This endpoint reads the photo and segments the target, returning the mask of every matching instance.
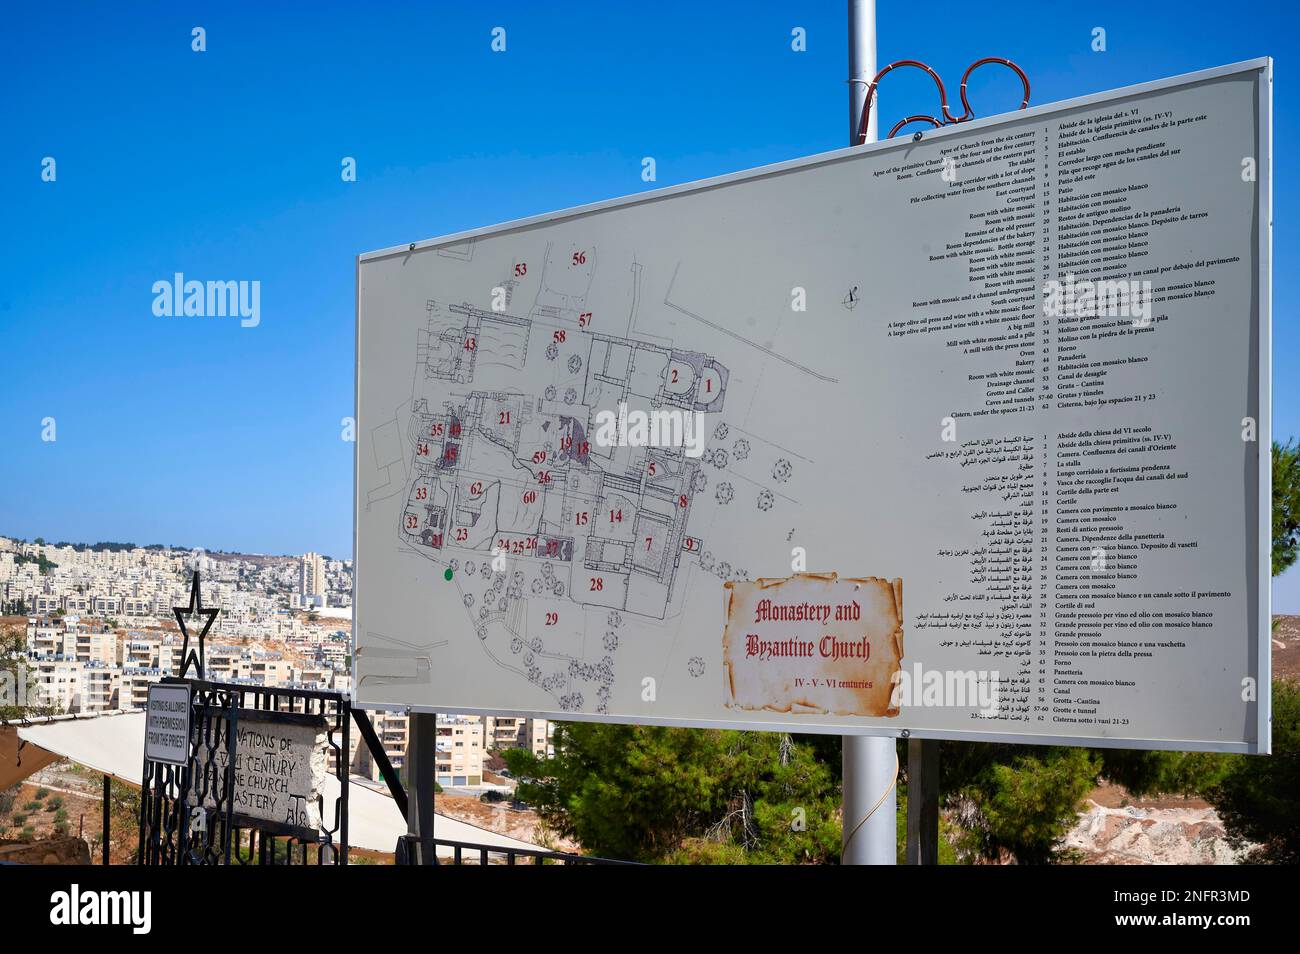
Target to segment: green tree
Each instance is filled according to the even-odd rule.
[[[1277,679],[1272,685],[1272,754],[1268,756],[1229,756],[1225,777],[1206,793],[1223,822],[1231,840],[1239,846],[1250,843],[1255,845],[1246,857],[1254,863],[1300,865],[1300,688],[1291,682]]]
[[[520,780],[517,792],[558,834],[578,840],[586,852],[630,860],[723,863],[821,862],[837,860],[839,847],[838,784],[830,767],[816,757],[812,747],[788,735],[663,727],[561,723],[555,728],[555,758],[543,759],[521,749],[503,753],[511,772]]]
[[[0,628],[0,720],[45,716],[57,713],[56,706],[40,702],[35,698],[38,688],[26,662],[26,637],[23,629],[12,626]],[[25,687],[25,699],[19,696],[19,687]]]
[[[794,736],[774,733],[722,732],[718,741],[722,746],[724,775],[718,792],[725,800],[720,810],[715,810],[702,836],[687,836],[681,849],[667,856],[669,861],[781,864],[835,862],[840,857],[840,784],[828,765],[817,757],[813,747]]]
[[[1271,553],[1272,575],[1277,576],[1295,563],[1300,550],[1300,449],[1290,440],[1284,445],[1274,441],[1272,447],[1272,546]]]
[[[958,847],[966,860],[1013,860],[1022,864],[1041,864],[1061,859],[1061,842],[1075,822],[1083,798],[1095,785],[1101,769],[1101,758],[1089,749],[1054,746],[1034,747],[996,743],[944,743],[941,756],[942,787],[959,826]]]

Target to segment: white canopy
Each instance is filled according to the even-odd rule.
[[[47,721],[17,727],[19,737],[28,744],[27,753],[33,745],[57,757],[63,757],[139,787],[142,778],[145,712],[127,711],[88,717],[56,717]],[[353,779],[349,785],[349,844],[353,847],[386,852],[393,851],[399,838],[407,832],[407,824],[392,797],[386,792],[377,791]],[[435,838],[484,845],[501,850],[541,850],[538,846],[439,814],[435,814]],[[339,794],[339,781],[332,775],[326,775],[324,794],[327,811]],[[439,855],[451,855],[451,848],[439,848]]]

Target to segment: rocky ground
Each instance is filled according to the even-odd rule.
[[[1237,863],[1240,852],[1229,846],[1223,826],[1213,808],[1202,800],[1181,798],[1131,799],[1122,787],[1107,785],[1096,789],[1086,801],[1078,823],[1066,838],[1066,846],[1079,852],[1083,863],[1127,865],[1158,864],[1183,864],[1204,865]]]

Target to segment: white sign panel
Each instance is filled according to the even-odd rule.
[[[189,760],[190,724],[191,711],[189,686],[185,685],[155,683],[148,688],[145,734],[145,756],[147,760],[185,766]]]
[[[1270,64],[1256,61],[467,233],[363,255],[358,262],[355,693],[360,704],[632,722],[1254,752],[1268,747]]]

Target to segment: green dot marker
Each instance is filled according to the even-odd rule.
[[[444,577],[446,581],[451,581],[453,577],[453,571],[449,566],[444,572]]]

